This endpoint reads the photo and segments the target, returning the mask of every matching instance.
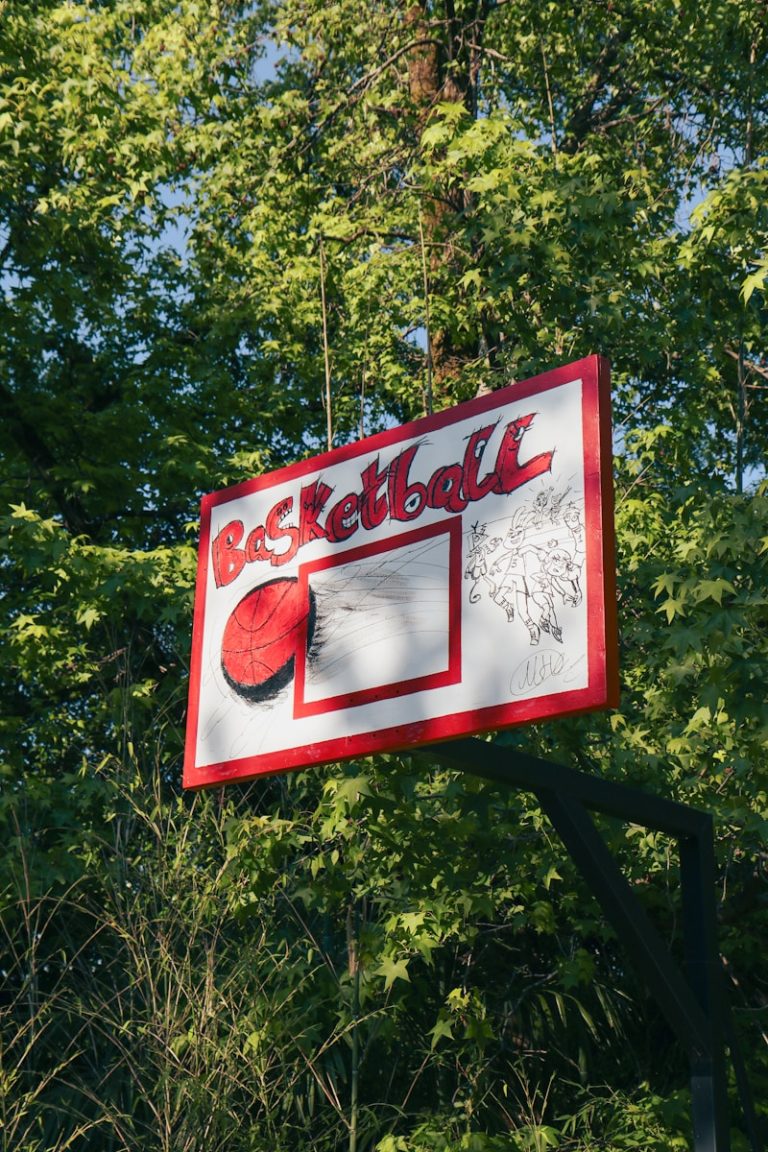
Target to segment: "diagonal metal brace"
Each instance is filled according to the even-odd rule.
[[[442,764],[534,794],[636,964],[672,1028],[688,1052],[690,1063],[694,1152],[726,1152],[730,1149],[724,1043],[724,1025],[714,900],[715,868],[712,818],[708,813],[620,784],[582,773],[476,737],[423,747],[417,751]],[[685,975],[679,968],[595,826],[587,809],[657,830],[676,838],[679,844],[685,952]],[[753,1151],[760,1152],[759,1136],[750,1130]]]
[[[640,969],[651,991],[680,1041],[691,1054],[707,1057],[711,1051],[710,1031],[705,1015],[661,938],[584,807],[569,797],[559,796],[547,789],[536,789],[535,795],[586,880],[608,919]]]

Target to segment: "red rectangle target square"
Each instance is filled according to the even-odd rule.
[[[409,746],[616,704],[617,680],[608,365],[595,356],[203,498],[193,636],[184,784],[197,788],[359,755]]]
[[[435,523],[299,565],[299,584],[304,599],[315,601],[315,620],[311,642],[305,625],[299,638],[296,660],[294,716],[308,717],[457,683],[461,677],[461,534],[458,519],[442,523]]]

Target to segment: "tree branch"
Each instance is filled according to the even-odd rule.
[[[754,361],[744,358],[743,363],[749,371],[752,371],[768,380],[768,369]],[[730,347],[726,346],[724,350],[731,357],[738,362],[740,358],[738,352]]]

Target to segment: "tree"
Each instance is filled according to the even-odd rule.
[[[613,360],[623,696],[619,711],[505,734],[507,742],[710,809],[717,815],[723,953],[758,1099],[768,1073],[760,1027],[766,1007],[758,944],[765,925],[766,570],[768,542],[765,478],[766,40],[763,6],[725,0],[691,6],[668,0],[557,4],[462,2],[282,3],[7,0],[0,7],[0,167],[2,539],[2,963],[0,1085],[3,1149],[432,1149],[685,1147],[685,1064],[535,805],[405,757],[384,757],[189,798],[178,794],[198,498],[200,493],[595,350]],[[674,947],[678,934],[670,846],[658,837],[608,826],[611,843]]]

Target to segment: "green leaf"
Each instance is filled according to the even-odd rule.
[[[427,1034],[432,1037],[429,1049],[433,1051],[442,1038],[453,1039],[453,1026],[452,1021],[448,1017],[441,1015],[433,1027]]]
[[[384,989],[388,992],[396,980],[402,980],[410,983],[410,977],[408,971],[408,961],[404,959],[397,960],[394,956],[385,956],[379,964],[376,970],[376,974],[384,976],[385,980]]]

